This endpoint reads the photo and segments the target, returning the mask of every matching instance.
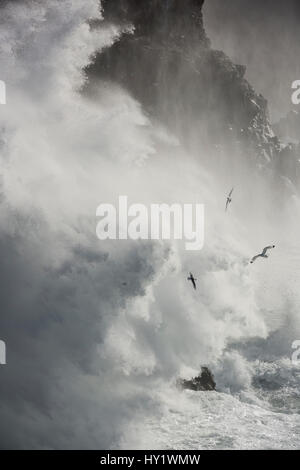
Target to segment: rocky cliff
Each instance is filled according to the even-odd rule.
[[[125,25],[134,25],[132,32],[125,33],[115,44],[99,55],[89,71],[90,76],[96,75],[116,82],[125,88],[144,105],[150,114],[160,119],[183,139],[186,145],[194,148],[208,143],[214,147],[214,158],[208,151],[206,159],[215,158],[216,148],[239,159],[244,157],[248,164],[261,168],[266,168],[275,173],[279,168],[283,175],[295,180],[295,169],[298,164],[298,158],[289,153],[289,149],[283,145],[273,132],[269,121],[267,101],[262,96],[257,94],[245,78],[245,67],[233,63],[223,52],[212,49],[204,28],[202,12],[203,0],[137,0],[103,0],[102,4],[105,21]],[[284,159],[288,152],[290,161],[286,171]]]

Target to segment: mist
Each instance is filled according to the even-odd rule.
[[[271,118],[273,122],[286,115],[293,107],[291,100],[291,84],[300,77],[299,52],[299,27],[300,9],[298,0],[288,0],[283,2],[279,0],[270,0],[264,1],[254,0],[251,4],[246,0],[230,0],[230,2],[223,2],[219,0],[207,0],[204,5],[205,26],[214,48],[223,50],[231,57],[234,62],[246,65],[247,69],[246,76],[257,92],[261,93],[268,99]]]
[[[97,0],[7,3],[2,9],[0,68],[7,86],[7,106],[1,109],[1,223],[0,236],[1,266],[1,306],[0,333],[7,346],[7,364],[1,371],[0,412],[0,448],[60,449],[67,448],[102,449],[162,445],[146,425],[150,420],[159,420],[175,402],[187,410],[192,405],[175,385],[178,378],[195,376],[205,364],[215,373],[220,394],[250,394],[253,378],[264,360],[271,357],[275,365],[289,357],[292,342],[300,336],[299,305],[298,195],[285,189],[274,190],[274,173],[259,170],[242,155],[234,159],[225,145],[221,152],[213,137],[188,139],[198,133],[199,121],[169,102],[178,87],[169,82],[170,94],[160,103],[168,119],[153,116],[140,100],[118,83],[94,75],[90,78],[86,71],[98,53],[107,50],[128,32],[128,26],[104,21]],[[129,203],[205,204],[205,246],[200,252],[186,252],[184,243],[145,241],[99,241],[96,235],[96,210],[100,203],[117,204],[119,195],[127,195]],[[277,246],[267,263],[249,264],[250,258],[271,242]],[[186,280],[190,270],[197,276],[199,288],[194,293]],[[233,186],[235,190],[230,215],[225,213],[226,196]],[[182,89],[182,98],[191,99],[189,89]],[[94,29],[89,26],[91,19],[99,21]]]

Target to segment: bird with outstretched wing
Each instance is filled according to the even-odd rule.
[[[197,289],[196,283],[197,279],[196,280],[191,272],[190,275],[187,279],[189,281],[191,281],[195,290]]]
[[[253,257],[251,261],[249,262],[252,264],[260,257],[264,258],[268,258],[267,252],[272,249],[275,248],[275,245],[273,245],[265,247],[261,253]]]
[[[227,198],[225,211],[227,212],[228,206],[231,204],[232,200],[232,196],[234,189],[233,187],[229,194]]]

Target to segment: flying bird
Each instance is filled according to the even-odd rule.
[[[196,291],[197,286],[196,288],[196,284],[197,278],[196,280],[191,272],[190,275],[187,279],[187,280],[192,282],[194,288]]]
[[[268,250],[275,248],[275,245],[271,245],[273,246],[268,246],[263,249],[262,253],[258,254],[259,255],[254,256],[250,262],[251,264],[254,263],[255,260],[260,257],[267,258],[268,258],[267,251],[268,253]]]
[[[234,189],[233,187],[229,194],[227,198],[226,204],[226,208],[225,211],[227,211],[229,205],[231,204],[232,200],[232,194],[234,190]]]

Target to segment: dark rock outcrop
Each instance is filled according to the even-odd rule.
[[[180,388],[185,389],[187,389],[195,391],[215,391],[216,389],[216,383],[215,383],[213,375],[210,370],[206,367],[202,367],[201,370],[201,374],[198,376],[190,380],[180,379],[178,380],[177,384]]]

